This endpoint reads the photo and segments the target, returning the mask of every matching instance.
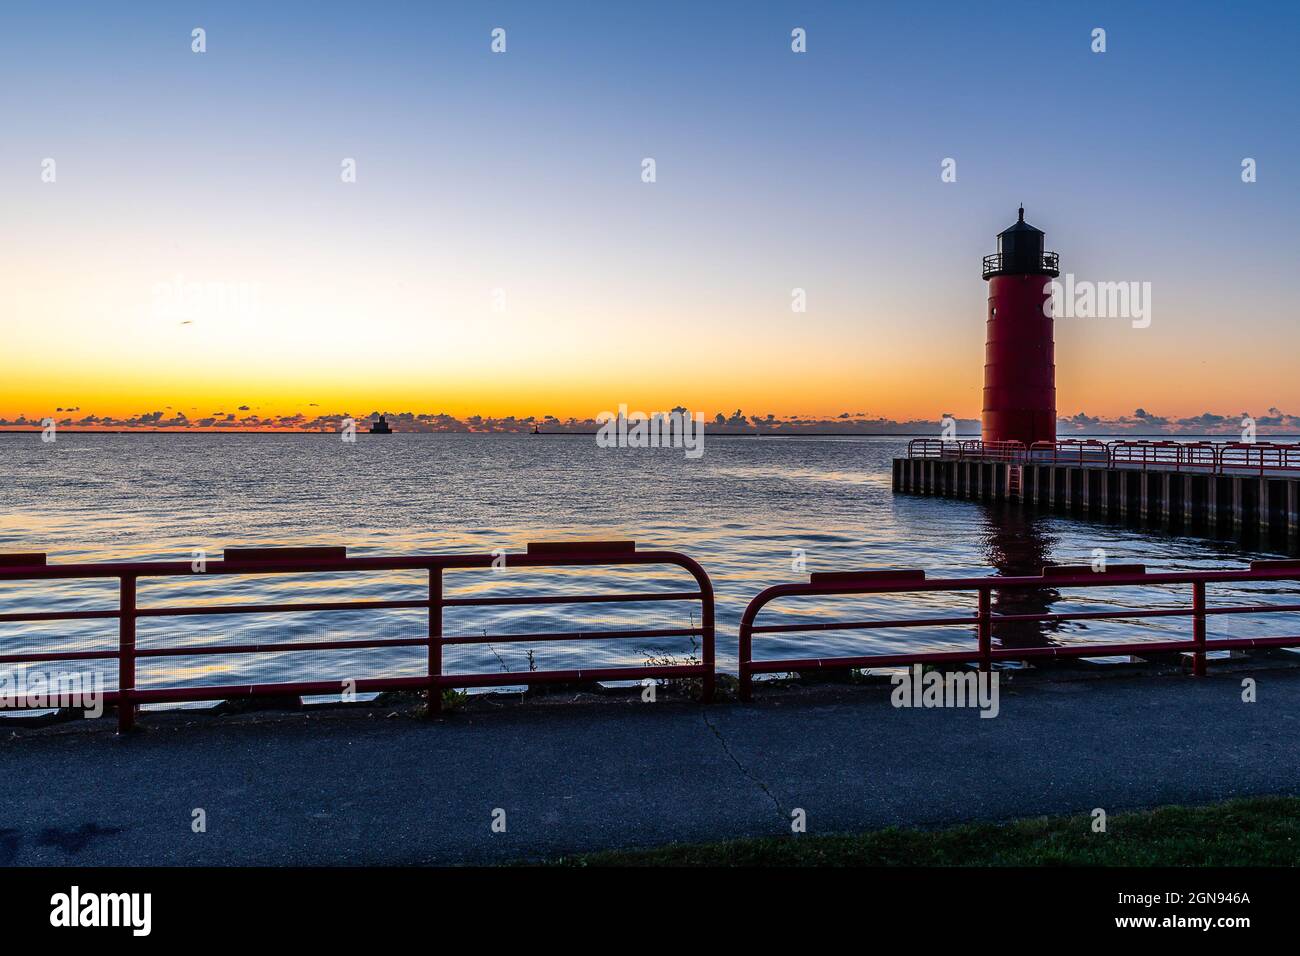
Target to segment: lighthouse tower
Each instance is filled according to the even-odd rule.
[[[1023,205],[1017,222],[998,235],[998,253],[983,258],[983,277],[989,284],[982,418],[982,439],[987,442],[1018,440],[1028,446],[1037,441],[1054,441],[1056,432],[1053,321],[1048,303],[1051,280],[1060,274],[1058,254],[1044,251],[1044,232],[1025,222]]]

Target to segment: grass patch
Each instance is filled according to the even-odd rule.
[[[1002,824],[980,823],[933,830],[891,829],[841,836],[796,835],[701,844],[675,844],[656,849],[603,852],[560,858],[556,866],[1244,866],[1293,866],[1300,862],[1300,798],[1252,798],[1194,807],[1168,806],[1149,811],[1109,814],[1105,833],[1093,833],[1091,815],[1033,818]]]

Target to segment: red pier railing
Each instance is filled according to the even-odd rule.
[[[1282,604],[1207,606],[1207,586],[1217,583],[1238,582],[1300,581],[1300,561],[1255,561],[1248,569],[1227,571],[1148,573],[1140,566],[1113,565],[1103,572],[1094,572],[1090,566],[1056,566],[1045,568],[1041,576],[927,579],[923,570],[813,573],[809,582],[770,586],[755,597],[744,611],[739,632],[739,693],[742,700],[750,700],[754,674],[926,664],[975,664],[987,671],[997,661],[1182,653],[1191,652],[1194,675],[1204,675],[1208,650],[1300,647],[1300,635],[1207,639],[1206,618],[1220,615],[1300,612],[1300,604]],[[970,626],[974,645],[959,650],[911,650],[898,653],[754,660],[753,636],[767,634],[953,626]],[[967,592],[976,595],[974,612],[965,614],[868,620],[810,620],[802,614],[795,623],[757,624],[758,614],[771,603],[788,598]],[[1084,642],[1026,647],[994,646],[994,630],[999,624],[1160,618],[1191,617],[1191,639],[1129,642]],[[993,592],[1075,588],[1125,588],[1191,584],[1191,603],[1173,607],[1123,607],[1112,610],[1050,613],[994,613]]]
[[[1124,440],[1109,443],[1109,467],[1182,472],[1220,473],[1220,456],[1223,446],[1211,442],[1141,441]]]
[[[693,576],[697,590],[583,594],[527,594],[511,596],[448,596],[443,589],[444,571],[492,568],[499,555],[440,554],[385,557],[347,557],[344,548],[300,548],[230,549],[199,571],[189,561],[48,565],[43,554],[0,555],[0,582],[116,579],[119,583],[117,608],[98,610],[0,613],[0,623],[116,619],[118,626],[117,650],[0,653],[0,665],[68,661],[117,660],[118,690],[103,693],[104,704],[117,707],[120,730],[131,728],[139,704],[406,689],[427,691],[431,710],[439,710],[443,689],[591,681],[699,678],[705,702],[712,698],[715,679],[715,608],[711,578],[693,558],[671,551],[640,551],[630,542],[532,543],[526,553],[506,555],[509,568],[676,566]],[[177,684],[143,689],[136,687],[136,663],[143,658],[369,649],[427,646],[427,671],[421,676],[392,676],[343,681],[296,681],[218,686]],[[420,637],[139,647],[135,628],[140,619],[164,617],[424,608],[428,613],[427,634]],[[427,597],[405,600],[310,601],[287,603],[138,606],[137,585],[141,579],[251,575],[389,571],[427,571]],[[698,636],[702,655],[698,663],[560,670],[445,674],[442,649],[452,645],[548,641],[581,641]],[[446,608],[699,601],[699,623],[689,627],[616,629],[491,635],[443,636],[443,621]]]
[[[1108,462],[1109,450],[1106,444],[1097,440],[1061,440],[1054,442],[1036,442],[1032,444],[1026,456],[1026,460],[1038,463],[1088,465]]]
[[[1255,443],[1230,443],[1219,446],[1218,461],[1219,471],[1228,474],[1262,474],[1270,472],[1300,470],[1300,444],[1285,443],[1259,442]]]
[[[908,446],[908,458],[939,458],[951,460],[1022,461],[1026,450],[1025,445],[1019,441],[986,442],[974,439],[948,440],[924,438],[910,440]]]
[[[926,459],[995,461],[1021,464],[1089,466],[1229,475],[1278,475],[1287,476],[1300,471],[1300,443],[1182,442],[1171,440],[1117,440],[1109,442],[1067,439],[1050,442],[1037,442],[1027,448],[1020,441],[987,443],[971,439],[947,441],[928,438],[909,440],[907,458]]]

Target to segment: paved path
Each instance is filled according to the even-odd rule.
[[[917,825],[1209,800],[1251,794],[1300,793],[1300,670],[1256,671],[1259,703],[1241,702],[1241,676],[1123,678],[1003,685],[1000,717],[981,720],[973,710],[903,710],[890,707],[887,688],[844,688],[792,693],[761,692],[755,705],[636,702],[518,705],[431,722],[355,711],[229,717],[148,715],[149,730],[120,740],[103,720],[5,734],[0,743],[0,864],[357,864],[491,862],[598,849],[789,832],[790,810],[803,808],[812,833]],[[192,809],[206,810],[207,833],[191,832]],[[506,833],[491,832],[493,808],[506,811]]]

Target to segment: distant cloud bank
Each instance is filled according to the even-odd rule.
[[[1111,418],[1092,416],[1082,412],[1058,419],[1058,436],[1068,436],[1074,434],[1118,434],[1207,435],[1239,436],[1250,413],[1219,414],[1210,412],[1188,417],[1174,417],[1159,415],[1138,407],[1131,415]],[[1258,434],[1300,434],[1300,417],[1271,406],[1265,414],[1254,414],[1253,418]]]
[[[217,411],[195,418],[181,412],[151,411],[124,418],[83,413],[80,407],[59,408],[47,415],[0,418],[0,429],[40,429],[45,418],[52,418],[59,427],[73,430],[334,432],[350,417],[361,426],[379,417],[379,410],[354,416],[346,412],[326,414],[261,415],[242,404],[236,412]],[[718,411],[707,422],[709,432],[727,434],[868,434],[939,435],[941,421],[917,419],[902,421],[847,411],[832,417],[805,415],[784,416],[747,414],[738,409],[729,414]],[[1129,415],[1114,417],[1095,416],[1082,412],[1058,419],[1058,434],[1063,437],[1088,434],[1197,435],[1238,435],[1247,413],[1221,414],[1208,412],[1189,417],[1162,416],[1140,408]],[[495,417],[474,415],[460,418],[445,413],[382,412],[396,431],[427,433],[529,433],[535,428],[548,433],[595,433],[600,423],[593,417],[560,419],[552,415]],[[1300,417],[1272,408],[1254,418],[1259,435],[1300,433]],[[956,418],[958,435],[978,435],[978,419]]]

